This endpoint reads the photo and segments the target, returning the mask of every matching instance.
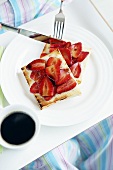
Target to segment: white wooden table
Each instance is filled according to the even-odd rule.
[[[106,23],[110,28],[113,32],[113,1],[111,0],[105,1],[107,0],[91,0],[94,5],[96,9],[99,13]]]

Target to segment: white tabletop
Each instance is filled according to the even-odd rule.
[[[35,144],[29,148],[25,150],[9,150],[4,148],[2,153],[0,153],[0,169],[3,170],[11,169],[12,170],[16,170],[21,168],[55,147],[69,139],[75,136],[81,132],[107,117],[113,113],[113,108],[112,104],[113,98],[113,94],[108,102],[102,109],[99,116],[89,120],[80,124],[75,125],[66,127],[56,127],[42,126],[41,129],[39,136]],[[76,21],[76,25],[82,26],[83,27],[87,29],[96,35],[102,40],[109,50],[112,55],[113,55],[113,34],[111,30],[102,18],[97,12],[90,2],[89,0],[83,0],[85,1],[79,0],[73,0],[73,2],[67,6],[65,7],[65,11],[64,11],[66,15],[67,21],[72,22],[72,23]],[[51,14],[47,14],[46,16],[40,18],[32,21],[22,26],[24,28],[37,31],[37,27],[39,32],[49,35],[50,33],[51,32],[46,32],[46,29],[42,31],[40,28],[40,24],[44,24],[42,23],[45,22],[47,15]],[[53,15],[57,12],[55,11],[54,10]],[[0,46],[2,44],[1,40],[0,42]],[[96,0],[92,0],[95,1],[96,3]]]
[[[107,0],[101,0],[103,1],[99,0],[91,0],[94,5],[96,9],[100,14],[101,16],[111,29],[113,32],[113,8],[112,10],[113,5],[113,1],[111,0],[105,1]]]

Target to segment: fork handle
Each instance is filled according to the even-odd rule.
[[[64,1],[65,0],[61,0],[60,9],[61,12],[62,10],[62,5]]]

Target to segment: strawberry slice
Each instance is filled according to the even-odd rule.
[[[54,65],[60,66],[62,62],[60,59],[61,58],[51,57],[47,60],[47,64],[45,65],[49,66]]]
[[[40,58],[41,58],[47,55],[47,53],[41,53]]]
[[[45,70],[47,75],[48,76],[53,80],[56,82],[59,80],[60,74],[60,66],[58,65],[52,65],[48,67],[47,66]]]
[[[71,77],[68,81],[63,84],[59,85],[57,88],[57,93],[60,94],[64,92],[66,92],[73,89],[76,85],[76,83],[74,79],[72,78]]]
[[[50,48],[55,48],[56,49],[64,46],[64,43],[62,46],[62,42],[60,45],[60,43],[58,44],[54,43],[56,44],[50,44]]]
[[[81,68],[80,63],[76,63],[74,64],[70,67],[71,71],[73,74],[75,78],[79,78],[79,77],[81,73]]]
[[[48,101],[54,96],[44,96],[44,98],[47,102]]]
[[[86,58],[89,53],[90,52],[86,52],[82,51],[76,60],[76,62],[81,62]]]
[[[62,48],[66,46],[66,43],[68,45],[65,41],[52,38],[50,38],[50,50],[49,51],[51,52],[55,50],[56,49]]]
[[[46,61],[42,59],[37,59],[33,61],[26,66],[26,67],[28,70],[37,71],[45,69]]]
[[[32,71],[30,75],[30,78],[37,82],[38,83],[40,83],[43,77],[46,75],[45,70],[42,70],[38,71]]]
[[[47,76],[43,78],[40,84],[39,92],[41,96],[45,96],[43,97],[50,96],[54,96],[55,92],[55,89],[52,83],[48,77]]]
[[[65,48],[69,48],[71,46],[71,42],[66,42],[65,47]]]
[[[83,43],[79,42],[77,43],[76,43],[72,45],[69,47],[72,57],[77,58],[80,53],[81,53],[82,49],[82,44]]]
[[[50,38],[49,42],[50,40],[50,46],[53,47],[57,47],[55,48],[59,47],[62,47],[66,45],[66,42],[62,40],[59,40],[54,38]]]
[[[69,48],[71,46],[71,42],[67,42],[63,41],[57,40],[56,43],[54,43],[50,44],[50,48],[49,52],[51,52],[57,49],[61,50],[59,49],[63,48]],[[58,41],[58,44],[57,42]]]
[[[56,83],[56,85],[60,85],[68,81],[71,77],[69,73],[69,70],[67,69],[61,69],[60,71],[60,75],[59,79]]]
[[[70,52],[69,49],[65,48],[61,48],[59,49],[61,53],[67,64],[69,67],[72,63],[72,57]]]
[[[34,94],[37,93],[39,93],[39,84],[35,82],[35,84],[34,82],[30,88],[30,92]]]
[[[50,47],[49,51],[50,53],[56,50],[57,49],[59,49],[59,46],[58,48],[54,47]]]

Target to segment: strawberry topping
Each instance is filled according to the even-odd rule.
[[[59,79],[56,83],[56,85],[60,85],[68,81],[71,77],[68,69],[61,69],[60,71],[60,75]]]
[[[66,42],[65,47],[65,48],[69,48],[71,46],[71,42]]]
[[[72,63],[72,57],[70,52],[68,48],[60,48],[60,51],[67,64],[70,66]]]
[[[48,100],[52,99],[53,96],[44,96],[44,98],[46,101],[50,101]]]
[[[45,70],[42,70],[38,71],[32,71],[30,75],[30,78],[37,82],[38,83],[40,83],[43,77],[46,75]]]
[[[57,93],[60,94],[64,92],[68,91],[72,89],[76,86],[76,83],[74,79],[72,78],[71,77],[68,81],[63,84],[59,85],[57,88]]]
[[[86,52],[82,51],[76,60],[76,62],[81,62],[86,58],[89,53],[90,52]]]
[[[47,55],[47,53],[41,53],[40,58],[41,58]]]
[[[60,66],[58,65],[52,65],[48,67],[46,67],[46,72],[47,76],[48,76],[56,82],[59,80],[60,74]]]
[[[49,79],[47,76],[43,78],[40,84],[40,86],[39,91],[40,95],[45,97],[46,96],[54,96],[55,92],[55,89],[50,79]]]
[[[45,69],[45,67],[46,61],[42,59],[37,59],[33,61],[26,66],[26,67],[28,70],[37,71]]]
[[[40,59],[37,59],[28,64],[26,67],[29,70],[31,70],[30,78],[34,80],[34,82],[30,88],[30,92],[33,93],[38,93],[47,101],[51,100],[53,96],[57,93],[58,94],[72,90],[77,85],[76,81],[72,78],[70,74],[69,69],[63,69],[61,68],[62,60],[59,58],[55,57],[51,57],[46,61],[43,57],[48,54],[46,53],[42,53],[40,57]],[[63,57],[70,69],[75,78],[79,78],[81,73],[81,66],[80,62],[81,62],[86,58],[89,53],[90,52],[86,52],[82,51],[82,43],[80,42],[73,44],[70,43],[72,42],[66,42],[61,40],[53,39],[55,38],[50,38],[48,41],[49,44],[50,42],[50,48],[49,53],[57,49],[60,51]]]
[[[30,88],[30,92],[36,94],[34,93],[39,93],[39,84],[35,82],[34,82]]]
[[[63,47],[67,44],[66,43],[65,41],[52,38],[50,38],[50,43],[51,49],[53,47],[57,48],[59,47]]]
[[[59,58],[51,57],[47,60],[47,64],[45,65],[49,66],[54,65],[60,66],[62,62]]]
[[[76,43],[72,45],[69,47],[72,57],[77,58],[80,53],[81,53],[82,49],[82,44],[83,43],[79,42],[77,43]]]
[[[75,78],[79,78],[81,73],[81,68],[80,63],[76,63],[74,64],[70,67],[71,71],[73,74]]]

